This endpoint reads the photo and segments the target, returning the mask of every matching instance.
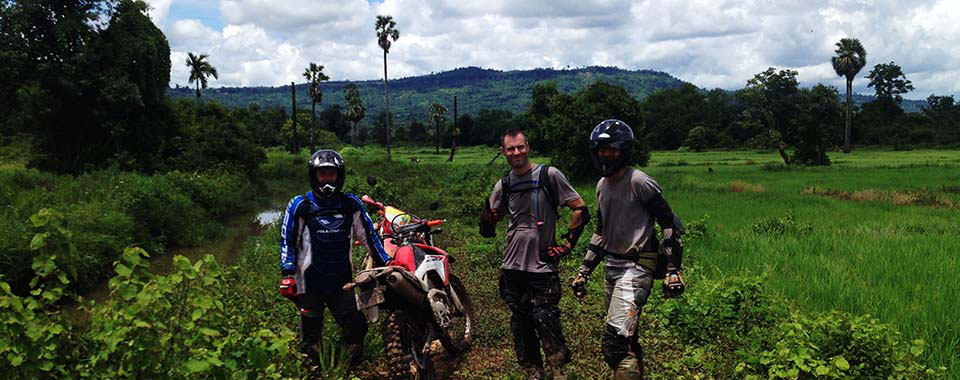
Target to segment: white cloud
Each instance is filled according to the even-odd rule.
[[[172,44],[177,45],[183,44],[188,45],[200,46],[208,48],[218,43],[222,37],[220,33],[206,26],[200,20],[187,19],[175,21],[167,34]]]
[[[172,0],[145,0],[149,7],[148,14],[153,22],[157,25],[161,25],[168,15]]]
[[[746,0],[669,0],[525,1],[391,0],[370,4],[366,0],[288,1],[254,0],[220,0],[219,12],[224,28],[216,31],[195,20],[174,20],[167,31],[176,63],[178,54],[202,50],[210,53],[222,75],[216,86],[277,85],[301,80],[299,74],[310,61],[321,63],[333,79],[379,79],[382,75],[382,53],[375,41],[374,21],[377,14],[392,14],[401,35],[388,56],[390,78],[430,73],[465,66],[477,66],[505,70],[551,67],[611,65],[629,69],[658,69],[703,87],[740,88],[755,74],[769,67],[796,69],[805,86],[821,82],[842,88],[844,84],[828,64],[836,42],[843,37],[859,38],[868,51],[868,64],[854,81],[855,91],[868,93],[866,75],[875,63],[897,62],[917,88],[909,98],[924,98],[931,93],[954,94],[960,91],[954,62],[960,61],[960,25],[954,18],[960,11],[960,2],[953,0],[920,0],[908,3],[886,0],[814,0],[793,3]],[[169,8],[170,0],[151,0],[160,22]]]

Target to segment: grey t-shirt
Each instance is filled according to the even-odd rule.
[[[648,201],[655,196],[662,193],[660,186],[654,179],[643,172],[629,166],[623,176],[616,181],[612,181],[607,177],[601,179],[597,184],[596,189],[599,211],[602,218],[603,229],[601,235],[593,234],[591,243],[599,246],[610,253],[625,254],[630,251],[641,249],[655,233],[654,224],[654,218],[649,212],[644,205]],[[614,267],[631,267],[636,264],[632,261],[607,256],[607,266]]]
[[[522,192],[509,193],[509,212],[507,212],[501,198],[502,190],[502,179],[495,184],[489,199],[490,207],[498,210],[500,214],[509,216],[509,223],[505,243],[502,268],[540,273],[557,271],[557,263],[547,263],[540,260],[540,252],[555,244],[555,237],[557,214],[550,203],[545,188]],[[557,168],[549,167],[545,186],[549,186],[557,196],[560,205],[581,198],[563,174]],[[543,165],[535,165],[528,173],[518,176],[511,171],[509,175],[509,184],[514,190],[537,187]]]

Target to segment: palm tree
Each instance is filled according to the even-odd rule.
[[[309,81],[310,87],[310,93],[312,101],[311,116],[310,150],[310,152],[315,152],[315,132],[316,128],[315,121],[315,112],[316,104],[322,102],[322,91],[320,85],[321,82],[331,79],[327,75],[323,73],[324,66],[311,62],[302,75]]]
[[[846,110],[845,133],[845,144],[843,150],[845,154],[851,152],[851,120],[852,98],[852,82],[854,78],[866,64],[866,53],[864,48],[858,39],[852,38],[843,38],[836,44],[837,48],[834,53],[838,54],[831,59],[833,67],[838,76],[844,76],[846,79]]]
[[[208,81],[208,76],[211,76],[218,80],[218,74],[216,68],[214,67],[206,60],[209,56],[206,54],[201,54],[198,56],[191,52],[190,51],[186,60],[186,64],[190,69],[190,73],[189,82],[196,82],[196,93],[198,104],[201,96],[201,88],[206,90]]]
[[[389,99],[387,89],[387,55],[391,46],[391,40],[396,41],[399,37],[399,31],[395,29],[396,25],[391,16],[386,16],[378,15],[375,27],[377,32],[378,44],[383,50],[384,72],[384,89],[386,116],[386,122],[385,126],[386,130],[386,141],[387,160],[391,159],[390,140],[390,124]]]
[[[439,126],[444,123],[446,114],[448,110],[445,106],[439,103],[433,103],[430,107],[428,111],[428,118],[434,123],[435,127],[436,150],[435,154],[439,155],[439,150],[441,138],[439,130]]]
[[[357,86],[352,82],[345,87],[345,96],[347,103],[347,117],[353,122],[353,126],[351,136],[351,143],[355,143],[358,123],[365,117],[366,108],[361,97],[360,97]]]

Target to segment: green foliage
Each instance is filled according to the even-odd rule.
[[[207,89],[208,77],[218,78],[218,73],[215,67],[212,66],[207,59],[210,55],[204,54],[195,55],[194,53],[190,52],[185,62],[186,66],[190,67],[190,74],[189,81],[196,83],[195,94],[199,102],[201,95],[201,89]]]
[[[277,332],[264,328],[247,335],[225,329],[236,311],[226,307],[222,300],[227,296],[224,271],[210,255],[193,263],[181,256],[174,258],[175,272],[165,276],[154,276],[145,271],[144,251],[129,248],[115,265],[117,276],[110,280],[110,289],[114,297],[105,304],[91,309],[91,325],[87,335],[90,354],[78,368],[80,374],[106,378],[139,378],[146,376],[157,378],[282,378],[280,359],[291,356],[287,342],[294,334],[282,328]]]
[[[147,5],[140,1],[122,0],[109,12],[94,5],[86,17],[109,19],[108,27],[103,30],[63,13],[64,22],[85,25],[91,29],[78,41],[57,37],[44,41],[52,45],[73,45],[74,55],[65,62],[52,62],[48,71],[25,73],[19,81],[25,82],[17,98],[23,107],[14,107],[23,111],[12,117],[24,123],[23,131],[37,135],[37,149],[44,154],[31,162],[34,166],[64,172],[79,172],[105,165],[112,165],[120,168],[147,171],[158,170],[172,147],[170,139],[180,131],[166,97],[170,71],[169,48],[166,38],[153,24],[145,13]],[[63,4],[63,8],[50,13],[57,14],[76,5]],[[36,27],[18,33],[35,34]],[[84,7],[97,2],[82,2]],[[39,51],[29,51],[30,56]]]
[[[182,257],[174,258],[175,271],[165,276],[156,276],[147,272],[146,252],[138,248],[128,248],[114,265],[116,276],[109,281],[112,297],[107,303],[84,307],[91,316],[89,326],[78,327],[54,306],[62,297],[70,281],[58,257],[69,256],[72,251],[72,233],[64,228],[64,215],[45,208],[30,219],[38,231],[33,237],[32,249],[37,252],[33,266],[35,276],[28,295],[20,296],[13,293],[8,283],[0,281],[0,371],[5,378],[87,378],[108,379],[149,377],[165,379],[196,378],[238,379],[287,378],[297,373],[297,356],[289,343],[295,334],[287,328],[257,321],[227,306],[226,299],[237,296],[236,283],[226,281],[229,275],[210,255],[193,263]]]
[[[799,115],[794,121],[796,130],[795,151],[791,158],[791,163],[802,165],[829,165],[830,161],[827,155],[828,151],[839,142],[841,115],[842,110],[838,100],[838,94],[836,89],[822,85],[817,85],[809,89],[800,90],[799,101]]]
[[[861,378],[894,379],[943,379],[946,370],[929,368],[920,360],[927,344],[922,340],[904,341],[896,329],[868,315],[854,316],[839,311],[812,317],[798,314],[793,314],[773,328],[763,351],[749,356],[737,366],[736,372],[748,379],[838,379]]]
[[[804,222],[796,220],[793,214],[789,212],[783,216],[766,218],[756,223],[752,226],[752,230],[757,234],[761,234],[777,236],[790,235],[800,235],[807,234],[813,231],[813,226]]]
[[[219,221],[252,207],[250,196],[257,191],[250,179],[240,174],[177,172],[154,176],[108,171],[95,172],[77,176],[60,176],[31,169],[0,170],[0,205],[3,210],[0,222],[0,271],[16,289],[24,289],[29,278],[30,240],[26,238],[26,221],[41,208],[56,208],[65,215],[65,226],[74,232],[72,242],[78,249],[66,259],[79,275],[69,286],[76,289],[87,289],[108,275],[108,264],[117,258],[125,246],[135,243],[159,251],[162,247],[194,245],[220,233]]]
[[[64,296],[64,289],[70,282],[68,272],[76,277],[74,265],[61,269],[62,258],[71,258],[74,251],[71,232],[64,227],[64,215],[52,209],[43,209],[31,217],[31,223],[37,231],[30,243],[30,249],[35,255],[31,266],[35,274],[31,281],[29,294],[21,297],[13,292],[10,285],[0,276],[0,374],[7,378],[41,378],[54,377],[71,378],[69,363],[76,358],[74,348],[69,342],[74,333],[71,324],[52,307]]]
[[[544,69],[501,71],[471,67],[461,68],[429,75],[401,78],[389,78],[391,119],[406,121],[415,118],[423,119],[430,104],[439,103],[450,104],[453,96],[457,96],[461,115],[468,112],[476,115],[482,110],[504,111],[514,114],[526,113],[530,108],[531,98],[516,94],[529,94],[534,85],[543,81],[556,80],[558,90],[570,93],[576,92],[597,81],[603,81],[623,87],[635,98],[641,99],[661,88],[678,88],[682,82],[666,73],[648,70],[625,70],[613,67],[591,67],[566,70]],[[274,87],[216,88],[205,91],[203,96],[231,107],[244,107],[252,103],[261,104],[264,108],[283,107],[289,112],[291,104],[289,85]],[[324,83],[326,104],[342,104],[346,110],[350,109],[346,88],[352,84],[356,86],[367,116],[384,109],[383,85],[382,79],[361,81],[335,80]],[[306,109],[310,107],[309,87],[307,83],[297,84],[297,109]],[[188,87],[172,88],[169,95],[179,98],[183,97],[194,100],[194,89]],[[373,124],[371,119],[362,124]]]
[[[866,58],[867,54],[863,46],[857,38],[842,38],[836,45],[835,56],[831,58],[832,65],[837,75],[845,77],[849,85],[852,80],[866,64]],[[848,91],[848,97],[850,96]]]
[[[901,95],[913,90],[912,82],[906,78],[900,66],[891,61],[890,63],[882,63],[875,65],[868,75],[869,82],[868,87],[873,87],[876,92],[876,99],[884,101],[891,101],[899,105],[902,101]]]
[[[602,82],[595,82],[573,96],[544,90],[533,94],[550,98],[533,101],[537,104],[545,103],[549,106],[544,116],[534,116],[534,120],[540,119],[528,136],[532,149],[551,155],[551,164],[559,168],[570,179],[577,181],[594,178],[594,170],[588,148],[589,134],[600,121],[613,118],[621,120],[631,126],[635,136],[646,136],[640,103],[628,94],[624,88]],[[632,164],[645,165],[649,157],[648,146],[644,139],[638,139],[634,145]]]
[[[703,150],[710,146],[710,135],[711,131],[702,126],[698,126],[691,129],[685,142],[685,145],[691,149],[698,152]]]
[[[694,292],[685,293],[683,297],[664,301],[653,309],[660,321],[661,325],[677,334],[683,344],[690,345],[706,344],[719,341],[725,341],[720,345],[739,343],[730,339],[752,335],[761,335],[764,329],[774,326],[777,320],[784,314],[785,310],[763,291],[763,283],[759,277],[735,277],[718,282],[699,285]]]
[[[881,323],[870,315],[856,316],[841,312],[813,315],[788,311],[765,291],[764,281],[756,277],[735,277],[717,281],[699,282],[681,298],[654,302],[653,318],[665,330],[660,333],[680,343],[680,357],[657,364],[668,373],[683,374],[685,370],[698,366],[722,377],[754,379],[836,379],[859,378],[904,379],[943,379],[944,368],[928,368],[923,359],[926,343],[922,340],[904,341],[893,326]]]
[[[674,89],[662,89],[654,93],[643,100],[644,120],[648,129],[647,135],[636,135],[648,140],[654,146],[660,149],[672,150],[677,148],[684,143],[683,139],[690,134],[695,127],[705,119],[703,113],[706,107],[706,99],[697,87],[689,83],[685,83],[678,88]]]

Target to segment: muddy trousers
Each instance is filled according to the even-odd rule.
[[[570,353],[565,342],[560,321],[560,311],[558,306],[561,294],[561,287],[558,273],[536,273],[502,269],[499,281],[499,290],[500,296],[510,309],[512,313],[510,326],[514,341],[514,347],[518,363],[522,367],[543,367],[544,361],[540,354],[541,344],[548,364],[552,366],[560,366],[570,362]]]
[[[320,347],[323,337],[323,316],[324,308],[329,308],[336,322],[339,326],[341,335],[340,345],[349,352],[351,365],[362,359],[362,352],[363,342],[368,326],[365,317],[357,310],[354,292],[339,291],[331,294],[302,294],[298,296],[301,317],[300,322],[300,351],[309,358],[311,364],[318,364],[320,356]]]
[[[642,369],[642,349],[637,340],[637,326],[640,313],[647,300],[653,284],[653,272],[642,266],[636,265],[628,268],[605,267],[605,304],[607,311],[606,324],[602,338],[601,346],[605,361],[612,370],[616,371],[621,362],[631,356],[635,356],[637,364]]]

